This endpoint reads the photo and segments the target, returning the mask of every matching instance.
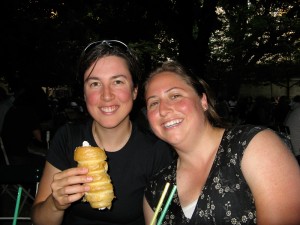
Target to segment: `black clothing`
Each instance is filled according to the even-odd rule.
[[[195,225],[202,224],[208,225],[223,224],[256,224],[256,210],[253,197],[249,187],[244,178],[241,169],[241,162],[244,151],[253,137],[265,128],[251,125],[245,125],[225,130],[211,170],[200,195],[195,209],[191,219],[186,218],[181,207],[177,192],[176,191],[163,223],[165,225],[191,224]],[[145,195],[150,206],[154,211],[157,205],[166,182],[170,182],[172,184],[176,184],[176,178],[177,160],[174,160],[168,167],[154,177],[149,186],[146,188]]]
[[[73,204],[66,210],[63,224],[74,225],[76,224],[89,225],[95,224],[100,225],[115,225],[119,224],[134,225],[143,225],[144,221],[142,204],[144,191],[145,186],[152,176],[170,163],[173,158],[171,148],[165,143],[159,140],[151,134],[142,132],[139,127],[133,124],[132,133],[126,145],[120,150],[116,152],[106,152],[108,159],[108,172],[111,178],[116,198],[113,201],[112,208],[103,210],[92,209],[89,204],[79,201]],[[47,158],[48,162],[60,170],[64,170],[68,168],[77,166],[76,162],[73,160],[75,147],[82,146],[83,141],[88,141],[91,146],[97,146],[92,134],[92,119],[83,124],[68,124],[59,129],[56,133],[51,143]]]

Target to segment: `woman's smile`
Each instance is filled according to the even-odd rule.
[[[182,119],[174,119],[176,120],[172,120],[165,123],[162,125],[166,128],[172,128],[177,126],[184,120]]]
[[[113,106],[105,107],[101,107],[100,110],[105,113],[112,113],[116,111],[119,107],[120,106],[114,105]]]

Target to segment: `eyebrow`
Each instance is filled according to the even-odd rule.
[[[98,77],[94,76],[90,76],[88,77],[84,80],[84,84],[85,83],[90,80],[98,80],[96,81],[102,80]],[[118,74],[120,75],[115,75],[110,78],[110,80],[116,79],[122,77],[126,79],[127,79],[127,76],[122,74]]]
[[[147,102],[151,99],[155,98],[155,96],[151,96],[147,98],[146,101]]]
[[[91,76],[87,77],[84,81],[84,83],[85,83],[90,80],[101,80],[97,77],[92,77]]]
[[[164,93],[168,93],[175,89],[179,89],[182,90],[182,88],[178,87],[173,87],[171,88],[166,90]],[[148,101],[149,100],[153,98],[157,98],[156,97],[154,94],[153,96],[149,96],[146,100],[147,103]]]

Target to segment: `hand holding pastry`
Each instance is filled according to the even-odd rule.
[[[51,183],[52,195],[52,199],[55,206],[57,210],[64,210],[69,207],[71,203],[81,199],[85,192],[90,190],[90,186],[84,184],[92,181],[92,176],[87,176],[88,170],[87,168],[72,168],[58,173],[54,175],[52,185]]]
[[[90,190],[86,192],[83,200],[89,202],[92,208],[102,209],[106,208],[110,209],[112,205],[112,200],[115,198],[113,190],[113,186],[111,182],[110,176],[107,174],[108,166],[106,161],[107,157],[104,150],[98,147],[93,147],[89,145],[85,140],[82,147],[76,147],[74,155],[74,160],[78,162],[78,167],[88,168],[89,172],[88,173],[89,176],[93,177],[93,181],[89,183]]]

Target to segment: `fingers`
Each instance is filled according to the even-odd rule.
[[[93,178],[91,176],[87,176],[88,170],[87,168],[72,168],[56,174],[54,176],[54,180],[55,184],[61,187],[77,184],[81,184],[91,182]]]
[[[88,173],[88,169],[83,167],[77,167],[75,168],[71,168],[63,171],[59,173],[55,174],[54,178],[55,180],[55,178],[59,180],[59,179],[63,179],[64,178],[73,176],[84,175]]]
[[[85,192],[89,191],[90,187],[86,184],[92,181],[92,176],[87,176],[88,170],[87,168],[72,168],[61,172],[54,175],[53,181],[51,185],[53,200],[55,207],[59,210],[63,210],[69,207],[71,203],[76,201],[82,198]]]

